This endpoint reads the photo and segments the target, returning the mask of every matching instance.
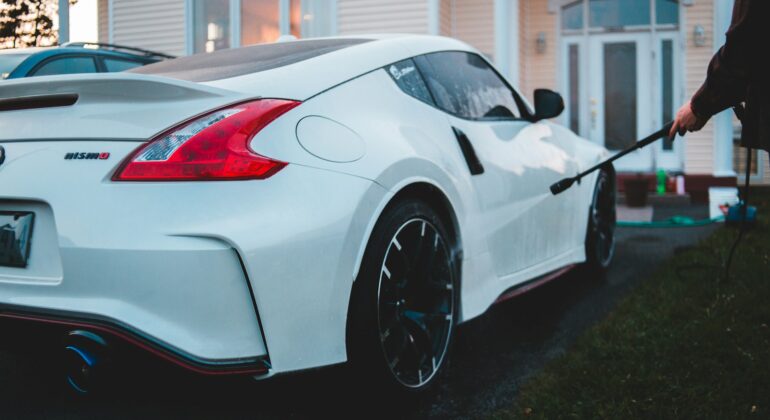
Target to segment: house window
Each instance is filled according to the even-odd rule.
[[[580,133],[580,75],[579,44],[570,44],[568,54],[568,73],[568,81],[569,85],[568,89],[569,101],[569,128],[575,133]]]
[[[654,4],[654,25],[659,26],[676,26],[679,22],[679,0],[577,0],[567,3],[562,6],[561,21],[562,30],[569,32],[582,30],[585,24],[583,19],[584,7],[587,3],[588,13],[588,24],[590,30],[597,31],[607,30],[616,31],[628,27],[650,27],[653,23],[651,8]]]
[[[658,25],[665,24],[677,25],[679,22],[679,0],[656,0],[656,22]]]
[[[562,25],[562,29],[569,30],[578,30],[583,28],[583,1],[577,1],[563,6],[561,19]]]
[[[241,0],[241,45],[249,45],[276,41],[280,36],[280,13],[279,0]]]
[[[326,36],[333,35],[332,23],[334,11],[334,0],[189,0],[192,7],[192,39],[193,45],[191,49],[193,53],[209,52],[221,49],[276,41],[283,34],[292,35],[298,38]],[[282,3],[286,5],[287,10],[282,14]]]
[[[337,0],[291,0],[291,18],[290,25],[291,33],[298,37],[315,37],[330,36],[335,34],[332,22],[334,21],[336,10],[335,4]]]
[[[193,0],[193,50],[195,53],[208,52],[231,47],[231,43],[230,14],[229,16],[230,4],[230,0]]]
[[[589,0],[589,21],[592,28],[599,27],[612,28],[628,26],[650,25],[650,6],[649,2],[637,0]]]
[[[673,86],[674,71],[673,68],[673,41],[668,39],[662,41],[661,48],[662,52],[661,56],[662,76],[661,85],[662,83],[662,112],[661,121],[672,121],[674,118],[674,106],[675,94]],[[665,137],[662,144],[663,150],[668,151],[673,151],[673,139]]]

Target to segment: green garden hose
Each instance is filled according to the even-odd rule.
[[[619,221],[615,224],[620,227],[630,227],[653,228],[670,228],[693,227],[698,227],[724,221],[725,217],[724,216],[720,216],[713,218],[696,220],[685,216],[675,216],[663,221],[648,222],[626,221]]]

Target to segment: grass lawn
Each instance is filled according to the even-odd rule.
[[[737,234],[737,230],[723,228],[695,248],[683,252],[662,267],[619,303],[607,318],[581,336],[567,354],[555,360],[523,386],[515,406],[497,413],[494,418],[720,418],[770,418],[770,192],[754,193],[753,203],[760,208],[760,225],[746,235],[737,251],[730,282],[719,282],[721,264]],[[678,269],[685,266],[701,266],[683,271],[677,275]]]

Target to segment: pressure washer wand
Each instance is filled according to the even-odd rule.
[[[559,194],[570,188],[575,182],[579,182],[582,178],[612,162],[619,159],[628,154],[634,151],[642,148],[662,138],[667,137],[673,125],[673,120],[659,130],[624,150],[586,170],[573,177],[565,178],[550,186],[550,189],[553,195]]]

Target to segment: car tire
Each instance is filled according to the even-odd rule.
[[[356,383],[376,384],[378,395],[387,394],[407,397],[421,395],[434,388],[446,371],[455,327],[459,312],[459,279],[453,243],[443,222],[434,210],[422,201],[410,199],[398,202],[386,209],[372,232],[352,294],[348,322],[348,352],[353,374],[362,380]]]
[[[599,172],[593,193],[591,206],[589,212],[587,231],[585,243],[587,268],[594,273],[604,274],[611,264],[615,251],[616,203],[616,183],[614,171],[610,169],[604,169]]]

